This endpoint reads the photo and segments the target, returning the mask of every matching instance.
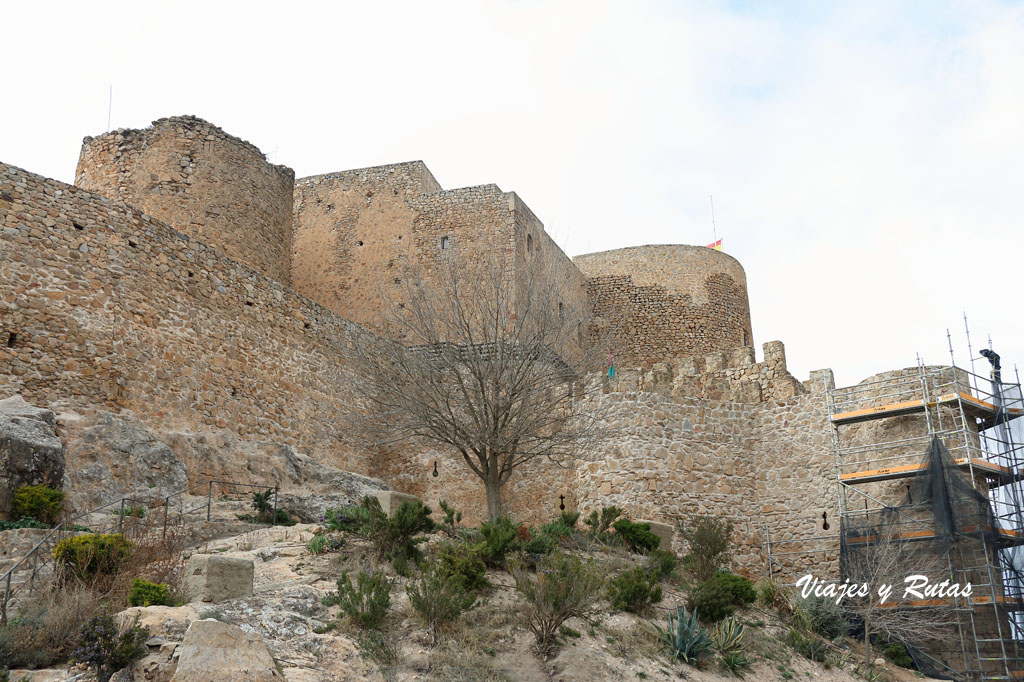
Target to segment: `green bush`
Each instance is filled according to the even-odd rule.
[[[731,590],[722,583],[717,581],[707,581],[688,595],[688,607],[699,616],[702,621],[709,623],[715,623],[734,613],[736,608]]]
[[[668,629],[664,630],[656,626],[673,660],[679,660],[692,666],[699,667],[707,656],[713,652],[713,643],[709,634],[698,622],[697,614],[688,612],[684,607],[669,615]]]
[[[462,521],[462,512],[453,507],[446,500],[442,499],[439,502],[440,508],[444,515],[443,519],[439,525],[447,534],[454,534],[456,526]]]
[[[702,582],[711,578],[717,571],[729,562],[732,546],[733,523],[729,520],[723,520],[711,515],[692,515],[678,523],[678,529],[689,550],[689,565],[698,581]]]
[[[656,576],[651,576],[642,568],[636,568],[622,574],[610,582],[608,592],[609,600],[613,609],[618,610],[624,610],[638,614],[644,614],[649,610],[652,604],[660,602],[662,598],[662,589]]]
[[[390,518],[385,514],[375,496],[365,496],[358,506],[327,513],[327,524],[330,529],[346,530],[367,539],[373,544],[379,558],[388,559],[400,574],[406,572],[409,561],[418,562],[423,558],[417,546],[425,540],[420,534],[433,531],[436,525],[430,517],[432,511],[418,500],[402,503]]]
[[[811,596],[797,600],[797,620],[805,626],[807,630],[827,640],[831,641],[848,633],[849,625],[843,616],[842,609],[832,599]]]
[[[109,614],[94,617],[83,627],[81,645],[72,655],[72,660],[81,664],[94,671],[98,682],[108,682],[114,673],[129,666],[132,662],[144,656],[148,651],[146,643],[150,635],[148,628],[138,626],[138,617],[125,629],[119,629]]]
[[[488,587],[489,583],[486,578],[486,566],[482,558],[485,548],[483,544],[469,545],[462,543],[447,542],[437,546],[436,552],[437,570],[442,576],[454,578],[464,590],[478,590]]]
[[[59,521],[64,511],[65,493],[45,486],[20,486],[13,495],[11,505],[11,517],[16,518],[33,518],[42,523],[53,525]]]
[[[573,527],[565,524],[561,520],[545,524],[541,527],[540,532],[558,542],[571,536],[573,532]]]
[[[483,523],[480,530],[484,541],[484,550],[483,559],[489,566],[500,567],[504,565],[506,556],[518,548],[518,527],[512,520],[505,517],[500,517],[496,520]]]
[[[818,662],[824,662],[828,651],[828,643],[822,638],[812,634],[807,636],[795,629],[791,629],[787,636],[787,642],[797,653],[810,660]]]
[[[557,543],[555,538],[543,532],[539,532],[529,538],[529,540],[520,543],[521,550],[527,554],[536,556],[549,554],[556,549]]]
[[[913,660],[903,645],[896,643],[890,643],[883,651],[884,656],[896,665],[901,667],[913,669],[915,665]]]
[[[721,584],[730,592],[734,603],[740,606],[747,606],[756,602],[756,591],[752,582],[745,577],[729,573],[719,572],[712,576],[709,582],[716,582]]]
[[[616,521],[613,526],[617,534],[621,536],[628,547],[633,551],[645,554],[657,548],[660,544],[660,538],[651,531],[649,523],[635,523],[627,519],[623,518]]]
[[[434,644],[438,643],[440,626],[455,620],[474,605],[476,598],[474,594],[465,588],[458,576],[445,573],[435,564],[427,564],[418,579],[407,586],[406,592],[414,609],[426,623]]]
[[[712,630],[712,637],[715,648],[723,656],[734,653],[742,653],[744,644],[744,638],[745,634],[744,627],[740,622],[733,617],[727,617]]]
[[[137,578],[133,579],[129,595],[129,605],[134,606],[168,605],[168,584],[156,583]]]
[[[48,529],[52,527],[51,524],[43,523],[33,518],[23,517],[16,521],[0,521],[0,532],[5,531],[25,528],[34,529]]]
[[[575,530],[580,516],[580,512],[561,511],[558,523],[572,530]]]
[[[336,580],[338,591],[329,593],[321,600],[325,606],[340,605],[343,613],[357,625],[364,628],[375,628],[382,623],[390,606],[390,597],[391,581],[385,576],[381,574],[370,575],[361,571],[357,577],[357,581],[354,586],[346,572]]]
[[[53,550],[53,556],[62,571],[67,571],[76,578],[87,579],[102,574],[113,574],[129,556],[132,545],[122,534],[89,534],[62,539]]]
[[[369,510],[365,504],[361,504],[336,510],[328,510],[325,514],[325,525],[329,530],[349,532],[358,535],[366,534],[370,518]]]
[[[589,527],[591,532],[595,537],[606,533],[613,523],[621,514],[621,510],[614,506],[601,508],[600,514],[597,510],[592,510],[584,522]]]
[[[133,505],[117,509],[114,513],[122,517],[143,518],[146,516],[146,507],[141,505]]]
[[[649,574],[656,579],[660,579],[671,575],[678,565],[678,559],[672,552],[660,549],[654,549],[648,554],[646,566]]]
[[[572,555],[556,551],[541,558],[537,563],[536,576],[532,577],[526,563],[518,558],[510,561],[509,569],[514,579],[517,590],[527,602],[524,611],[528,625],[534,634],[538,650],[543,654],[551,653],[557,645],[556,635],[560,626],[569,618],[586,616],[592,609],[602,590],[604,579],[597,567],[592,561],[585,562]]]

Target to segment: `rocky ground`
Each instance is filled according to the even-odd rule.
[[[135,618],[150,629],[149,654],[121,678],[150,682],[210,681],[210,666],[217,670],[214,680],[286,680],[290,682],[395,681],[430,680],[536,682],[578,682],[686,679],[698,682],[719,682],[731,677],[719,670],[700,670],[668,660],[650,623],[663,623],[668,612],[682,602],[683,594],[669,585],[664,600],[648,620],[626,613],[603,613],[593,623],[575,619],[567,623],[570,633],[556,656],[544,661],[532,651],[533,637],[522,621],[511,577],[506,572],[490,571],[492,587],[479,604],[444,634],[437,647],[414,612],[402,586],[405,580],[374,560],[368,543],[351,539],[338,551],[314,557],[305,548],[318,526],[305,523],[291,527],[258,528],[196,546],[189,551],[253,561],[253,594],[217,603],[195,602],[176,607],[158,606],[126,609],[122,617]],[[385,646],[373,649],[359,643],[362,633],[338,618],[338,608],[320,604],[342,571],[362,568],[390,572],[396,581],[389,616],[383,627]],[[845,669],[827,668],[800,657],[784,643],[786,629],[772,613],[755,609],[741,613],[748,629],[748,649],[757,661],[745,677],[757,680],[813,680],[841,682],[863,679],[852,672],[853,661]],[[12,671],[11,680],[30,673],[32,682],[84,682],[90,678],[81,670],[64,668],[32,671]],[[880,667],[891,680],[921,679],[913,673],[886,665]],[[217,515],[227,518],[245,507],[240,503],[223,503]],[[610,565],[625,566],[630,559],[612,555],[605,558]]]

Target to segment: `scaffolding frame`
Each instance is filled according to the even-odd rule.
[[[923,471],[919,457],[933,438],[939,438],[971,485],[987,499],[996,528],[985,527],[989,519],[960,519],[955,540],[946,553],[947,573],[961,583],[972,582],[973,596],[946,600],[954,615],[963,667],[958,671],[932,657],[928,657],[959,680],[1024,680],[1024,621],[1020,616],[1024,606],[1024,578],[1019,567],[1018,548],[1024,544],[1024,489],[1024,443],[1018,443],[1007,424],[1024,414],[1019,381],[1009,385],[996,374],[988,379],[956,366],[928,367],[919,360],[915,371],[896,372],[846,388],[826,387],[831,444],[835,461],[841,528],[855,526],[856,518],[885,511],[896,513],[899,538],[911,542],[935,539],[935,528],[915,513],[915,504],[891,505],[870,492],[868,484],[909,478]],[[871,437],[886,430],[882,428],[862,432],[861,442],[843,440],[845,426],[896,419],[911,415],[923,415],[925,427],[920,435],[902,435],[889,439]],[[855,541],[870,543],[876,538],[866,537]]]

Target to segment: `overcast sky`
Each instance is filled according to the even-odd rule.
[[[792,373],[804,380],[811,369],[832,367],[841,386],[876,372],[915,364],[917,354],[936,364],[949,362],[946,329],[951,328],[959,364],[968,364],[963,315],[967,314],[976,352],[990,337],[1007,364],[1024,363],[1021,254],[1024,233],[1024,2],[709,2],[374,1],[322,3],[102,3],[14,2],[4,4],[4,68],[0,129],[0,160],[71,183],[82,137],[107,129],[109,87],[113,87],[110,127],[143,127],[164,115],[195,114],[259,146],[274,162],[291,166],[299,176],[422,158],[445,188],[491,183],[519,194],[569,255],[643,244],[712,242],[710,195],[714,196],[717,235],[746,269],[755,341],[783,340]]]

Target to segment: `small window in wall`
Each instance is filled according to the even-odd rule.
[[[450,236],[441,236],[440,248],[443,250],[450,249]]]
[[[7,348],[14,348],[17,340],[17,334],[13,331],[8,333],[8,337],[6,343]]]
[[[532,252],[533,243],[532,236],[533,235],[528,234],[527,237],[527,250],[528,252]]]
[[[565,318],[564,317],[564,306],[562,302],[558,302],[558,315],[560,320]]]

